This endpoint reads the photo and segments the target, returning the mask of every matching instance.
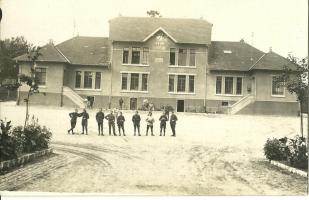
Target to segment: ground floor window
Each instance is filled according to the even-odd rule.
[[[242,91],[243,87],[242,86],[243,82],[243,78],[242,77],[224,76],[216,76],[216,83],[215,90],[216,94],[231,95],[242,95]]]
[[[39,85],[45,86],[46,84],[46,68],[42,68],[39,67],[35,68],[35,76],[38,81],[39,81]]]
[[[75,74],[75,88],[80,89],[101,89],[101,80],[102,76],[101,72],[87,71],[76,71]]]
[[[272,76],[272,95],[277,96],[284,96],[284,86],[283,82],[279,80],[279,76]]]
[[[148,83],[149,73],[138,73],[122,72],[121,75],[121,90],[126,91],[144,91],[144,92],[148,91]]]
[[[191,75],[175,74],[169,74],[168,81],[168,92],[177,93],[194,93],[195,91],[195,75]]]

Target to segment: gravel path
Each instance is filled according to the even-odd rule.
[[[176,138],[170,136],[169,125],[166,137],[158,137],[158,121],[156,122],[154,131],[157,136],[153,137],[149,136],[133,137],[130,119],[132,112],[128,111],[124,112],[127,121],[125,126],[128,137],[97,136],[93,110],[89,112],[91,119],[89,123],[89,135],[68,135],[65,130],[68,125],[67,113],[71,110],[57,108],[31,107],[31,112],[40,118],[41,122],[51,128],[54,133],[52,145],[57,155],[66,160],[65,165],[47,172],[42,176],[34,176],[26,183],[12,189],[20,191],[57,192],[101,193],[110,194],[174,195],[306,195],[307,185],[306,178],[294,175],[270,165],[264,158],[262,150],[264,142],[268,137],[291,136],[298,130],[299,121],[296,117],[217,115],[191,114],[178,114],[179,122],[177,126],[178,133]],[[2,105],[2,112],[16,124],[22,123],[23,118],[18,116],[14,118],[14,113],[24,111],[24,107],[18,107],[10,105]],[[159,117],[160,113],[154,113],[155,120]],[[107,132],[106,123],[103,131]],[[146,130],[143,124],[142,133]],[[142,121],[146,115],[142,113]]]

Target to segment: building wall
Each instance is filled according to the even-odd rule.
[[[271,71],[267,71],[263,70],[265,71],[255,71],[253,74],[256,80],[256,100],[259,101],[268,101],[287,102],[296,102],[296,97],[294,94],[290,94],[285,88],[285,93],[284,97],[276,97],[272,96],[272,76],[275,75],[279,75],[279,72]]]
[[[63,73],[65,65],[66,64],[61,63],[41,62],[37,62],[37,67],[47,68],[46,69],[46,85],[41,87],[40,85],[39,90],[41,92],[56,93],[60,93],[62,92],[63,78]],[[30,75],[30,63],[26,63],[24,62],[19,64],[19,73],[21,74]],[[24,85],[19,88],[20,91],[28,91],[29,89],[28,85]]]
[[[155,105],[168,104],[175,104],[176,99],[186,99],[185,102],[190,100],[196,99],[200,100],[205,98],[205,70],[207,63],[207,49],[205,45],[195,45],[175,44],[172,40],[167,37],[163,44],[158,45],[155,35],[145,43],[125,42],[113,42],[112,69],[112,93],[114,97],[123,96],[124,98],[128,98],[132,97],[140,99],[137,106],[140,106],[143,99],[151,99]],[[191,74],[195,75],[195,94],[172,94],[168,92],[168,73],[174,73]],[[148,92],[141,92],[121,91],[121,71],[126,72],[145,72],[149,73],[148,82]],[[196,51],[196,67],[170,67],[169,64],[170,48],[194,48]],[[150,52],[149,55],[149,66],[142,65],[126,64],[122,63],[123,48],[126,47],[149,47]],[[155,101],[155,99],[161,99],[161,101]],[[128,57],[131,58],[131,53]]]
[[[245,96],[249,94],[251,94],[252,93],[248,91],[248,87],[251,87],[252,83],[250,75],[249,75],[244,72],[223,72],[225,71],[218,72],[208,71],[207,74],[207,78],[206,82],[207,90],[206,88],[207,94],[207,106],[213,107],[220,104],[223,101],[228,102],[230,106],[231,105]],[[219,76],[225,76],[238,77],[242,77],[242,94],[240,95],[234,95],[216,94],[216,77]],[[224,90],[223,86],[221,90]]]

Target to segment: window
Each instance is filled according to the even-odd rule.
[[[187,51],[187,49],[179,49],[178,60],[178,65],[181,66],[186,66]]]
[[[278,81],[278,76],[273,76],[272,79],[272,95],[274,95],[283,96],[284,94],[284,90],[283,81],[282,83],[279,79]]]
[[[216,79],[216,94],[221,94],[222,88],[222,77],[221,76],[217,76]]]
[[[140,64],[140,48],[138,47],[133,47],[132,50],[132,62],[131,60],[132,64]]]
[[[129,48],[124,48],[123,51],[123,62],[124,64],[128,64],[129,62]]]
[[[139,87],[139,74],[137,73],[132,73],[131,75],[130,90],[137,90],[139,89],[138,85]]]
[[[144,47],[143,50],[143,59],[142,64],[148,64],[148,61],[149,57],[148,59],[149,55],[149,48],[148,47]]]
[[[35,76],[39,83],[39,85],[45,86],[46,84],[46,68],[36,68],[35,71]]]
[[[236,93],[237,95],[241,95],[242,93],[242,78],[241,77],[237,77],[236,82]]]
[[[170,92],[174,92],[175,90],[174,91],[175,87],[174,89],[175,77],[175,75],[169,75],[169,84],[168,91]]]
[[[190,49],[190,55],[189,66],[195,66],[195,58],[196,52],[195,54],[195,49]]]
[[[225,94],[233,94],[233,77],[225,77]]]
[[[148,89],[148,74],[142,74],[142,91],[147,91]]]
[[[194,93],[194,76],[190,75],[189,78],[189,93]]]
[[[100,89],[101,85],[101,72],[96,72],[95,81],[95,89]]]
[[[75,88],[81,88],[81,82],[82,72],[80,71],[76,71],[75,80]]]
[[[127,90],[128,75],[128,73],[122,73],[122,78],[121,89],[123,90]]]
[[[88,71],[85,71],[84,74],[84,88],[92,88],[92,85],[93,73]]]
[[[177,88],[177,92],[185,92],[186,90],[185,91],[186,87],[186,76],[184,75],[178,75]]]
[[[170,65],[176,65],[176,49],[175,48],[171,48],[170,51]]]

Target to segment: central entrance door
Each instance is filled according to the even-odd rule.
[[[137,98],[130,98],[130,110],[137,110]]]
[[[184,112],[184,100],[177,100],[177,112]]]

